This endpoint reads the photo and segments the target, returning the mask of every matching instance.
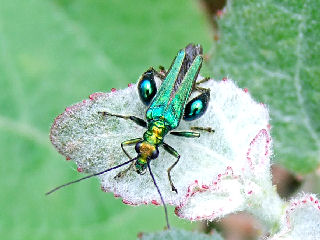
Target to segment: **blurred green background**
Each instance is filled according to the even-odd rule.
[[[272,160],[299,174],[314,172],[306,177],[300,176],[294,180],[301,183],[301,179],[306,179],[303,191],[319,192],[320,114],[319,108],[320,96],[320,26],[320,1],[282,0],[243,0],[229,1],[229,6],[215,18],[212,14],[217,4],[221,6],[226,0],[141,0],[137,1],[123,0],[31,0],[27,1],[9,0],[0,0],[0,156],[1,160],[0,175],[0,239],[136,239],[138,232],[160,231],[165,225],[162,207],[147,206],[133,207],[125,205],[111,194],[102,193],[97,179],[92,179],[46,197],[44,193],[57,185],[84,176],[76,172],[76,166],[58,154],[49,141],[49,131],[55,117],[66,107],[84,99],[94,92],[126,87],[128,83],[136,82],[138,76],[151,66],[168,66],[179,49],[191,42],[203,44],[206,61],[201,74],[218,79],[227,76],[232,78],[242,87],[247,87],[256,100],[264,102],[270,110],[275,153]],[[188,229],[197,229],[199,225],[177,219],[170,207],[170,221],[173,226]],[[219,19],[219,34],[213,31],[217,29],[216,18]],[[281,172],[278,183],[284,182]],[[286,190],[292,195],[293,189]]]
[[[57,153],[49,141],[49,131],[55,117],[63,111],[65,107],[86,98],[92,93],[98,91],[108,91],[112,88],[125,88],[128,83],[135,82],[141,73],[151,66],[163,65],[168,67],[176,52],[190,42],[201,43],[206,51],[212,43],[210,26],[196,1],[172,1],[168,0],[154,1],[145,0],[141,1],[63,0],[32,0],[28,1],[0,0],[0,152],[1,160],[0,175],[1,181],[0,239],[88,239],[136,239],[137,232],[160,231],[165,225],[163,208],[150,206],[133,207],[125,205],[111,194],[102,193],[97,179],[92,179],[47,197],[43,194],[54,186],[84,176],[75,171],[76,167],[72,162],[66,162],[64,158]],[[193,229],[198,226],[176,219],[171,207],[169,211],[171,224],[178,227]]]

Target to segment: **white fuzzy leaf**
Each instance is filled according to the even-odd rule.
[[[285,213],[283,216],[283,218],[280,232],[274,236],[268,239],[273,240],[316,240],[320,238],[320,208],[319,199],[313,194],[304,194],[304,195],[290,201],[289,206],[285,209]]]
[[[267,182],[271,186],[269,157],[270,151],[265,154],[270,145],[270,139],[268,127],[269,116],[267,110],[263,104],[256,103],[247,92],[240,89],[230,80],[218,81],[210,80],[201,86],[211,89],[211,97],[207,111],[200,119],[190,122],[181,121],[179,126],[176,130],[189,130],[191,126],[210,127],[214,129],[215,133],[201,132],[201,137],[197,139],[183,138],[168,134],[165,138],[165,142],[175,148],[182,157],[171,173],[173,181],[179,193],[172,192],[167,175],[167,169],[174,163],[175,158],[160,148],[159,157],[151,162],[151,167],[166,203],[177,206],[176,212],[182,217],[190,219],[211,219],[245,208],[246,195],[245,191],[248,187],[248,182],[252,182],[259,186]],[[115,166],[128,160],[120,146],[121,142],[134,138],[141,137],[146,130],[130,121],[113,117],[104,117],[97,112],[105,111],[118,114],[131,115],[144,118],[146,108],[140,101],[135,84],[126,89],[107,93],[100,93],[92,94],[89,99],[67,108],[65,112],[56,118],[51,130],[51,141],[60,153],[76,162],[79,168],[88,173],[94,173]],[[125,203],[134,205],[139,204],[160,204],[160,199],[149,174],[139,175],[132,169],[122,178],[115,180],[114,176],[125,167],[100,175],[102,187],[105,191],[109,191],[122,198]],[[135,155],[134,146],[128,150],[133,158]],[[233,173],[228,176],[222,175],[228,171]],[[260,135],[269,140],[260,140]],[[232,204],[225,204],[231,200]],[[254,150],[249,149],[254,145]],[[218,209],[220,214],[215,214]]]

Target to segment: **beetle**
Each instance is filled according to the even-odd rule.
[[[170,228],[168,218],[166,205],[150,167],[150,162],[158,157],[160,145],[166,151],[177,159],[167,170],[168,178],[172,191],[179,192],[174,185],[171,176],[171,171],[178,163],[180,159],[180,154],[171,146],[164,142],[164,137],[168,134],[190,138],[196,138],[200,137],[199,131],[215,132],[209,127],[193,127],[187,131],[173,131],[178,127],[181,120],[190,121],[197,119],[203,115],[207,109],[210,98],[210,89],[200,87],[199,84],[209,80],[209,78],[205,78],[198,82],[196,81],[203,62],[202,49],[201,45],[188,44],[185,48],[180,49],[167,72],[162,67],[160,73],[150,67],[140,78],[137,85],[137,89],[141,100],[148,107],[146,111],[146,120],[133,116],[128,116],[107,112],[96,112],[105,117],[114,117],[132,121],[138,125],[148,129],[144,132],[143,137],[127,140],[121,143],[121,148],[129,160],[116,166],[97,173],[92,174],[74,181],[64,184],[46,193],[47,195],[61,188],[94,176],[100,175],[131,163],[129,167],[115,176],[115,178],[121,178],[130,169],[134,168],[138,174],[145,174],[148,170],[155,186],[160,196],[165,212],[167,227]],[[125,146],[135,145],[136,157],[132,158],[125,149]],[[198,96],[188,101],[193,91],[201,92]],[[162,82],[158,90],[155,80],[156,76],[160,78]]]

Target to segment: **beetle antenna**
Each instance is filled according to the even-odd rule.
[[[111,168],[104,170],[100,172],[96,173],[80,178],[76,180],[72,181],[69,182],[59,186],[46,193],[45,195],[48,195],[58,190],[67,186],[81,181],[89,178],[103,174],[112,170],[116,169],[125,165],[137,159],[138,158],[133,158],[123,163]]]
[[[153,182],[156,187],[161,199],[162,203],[164,207],[165,215],[167,226],[168,229],[170,229],[170,227],[168,217],[167,208],[161,193],[159,188],[157,184],[153,174],[151,170],[150,163],[150,161],[147,161],[147,163],[148,169],[152,178]]]

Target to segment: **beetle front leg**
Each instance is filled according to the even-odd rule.
[[[133,145],[143,140],[142,138],[136,138],[134,139],[128,140],[121,143],[121,147],[123,151],[129,159],[133,159],[132,158],[129,154],[124,148],[124,146],[128,146]],[[133,161],[130,165],[129,167],[124,170],[119,172],[114,178],[115,179],[122,178],[126,173],[126,172],[132,168],[135,162]]]

